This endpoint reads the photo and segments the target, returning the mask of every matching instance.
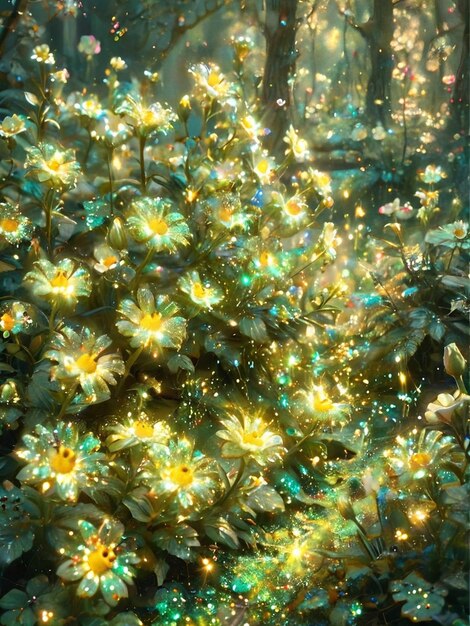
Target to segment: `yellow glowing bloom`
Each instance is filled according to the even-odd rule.
[[[26,125],[25,119],[15,114],[11,116],[6,116],[2,121],[0,128],[0,135],[7,137],[11,137],[27,130]]]
[[[217,431],[216,435],[220,438],[224,440],[222,447],[222,456],[229,458],[236,458],[247,457],[251,458],[260,465],[265,465],[280,459],[284,450],[282,438],[278,435],[269,430],[269,425],[259,417],[250,418],[249,416],[244,415],[241,422],[237,417],[231,415],[228,418],[220,420],[225,429]]]
[[[53,54],[51,53],[50,48],[47,44],[41,44],[36,46],[33,50],[33,54],[31,55],[31,59],[43,64],[52,65],[56,62]]]
[[[24,281],[31,283],[34,294],[60,304],[73,304],[81,297],[87,297],[91,291],[91,284],[88,271],[83,268],[76,266],[75,262],[69,259],[62,259],[55,265],[44,259],[35,263],[34,269],[25,275]]]
[[[75,154],[73,150],[62,150],[50,144],[41,143],[36,147],[30,147],[27,151],[27,159],[25,164],[29,174],[42,183],[51,188],[62,190],[74,188],[81,172],[79,164],[75,159]]]

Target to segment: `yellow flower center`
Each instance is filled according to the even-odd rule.
[[[152,231],[157,235],[161,236],[165,235],[168,231],[168,227],[167,223],[163,220],[156,218],[152,218],[154,219],[149,220],[149,226]]]
[[[230,207],[224,207],[219,210],[219,219],[223,222],[227,222],[231,219],[233,212]]]
[[[60,445],[59,450],[55,451],[50,461],[51,469],[55,472],[59,474],[67,474],[73,471],[75,464],[76,460],[76,456],[75,452],[71,449]]]
[[[411,469],[415,470],[425,468],[429,466],[432,461],[432,456],[427,452],[419,452],[421,453],[416,453],[411,456],[409,462]]]
[[[266,174],[269,168],[269,163],[267,159],[262,159],[258,164],[256,169],[262,174]]]
[[[158,120],[156,115],[154,111],[147,109],[142,112],[141,116],[141,120],[144,126],[153,126],[158,125]]]
[[[138,421],[133,424],[133,430],[136,437],[141,438],[150,438],[153,434],[153,426],[146,422]]]
[[[458,227],[454,229],[454,236],[459,239],[461,239],[465,237],[466,233],[467,232],[463,229],[464,228]]]
[[[270,256],[268,252],[267,251],[263,251],[260,255],[259,258],[259,262],[261,266],[265,267],[269,265],[270,263]]]
[[[314,395],[312,403],[312,408],[316,411],[320,411],[320,412],[332,410],[334,408],[334,404],[331,401],[327,396]]]
[[[186,465],[181,465],[174,467],[170,470],[169,475],[171,481],[176,484],[180,487],[186,487],[193,483],[194,477],[193,471]]]
[[[14,319],[9,313],[4,313],[0,319],[0,324],[3,330],[6,331],[11,331],[13,328],[15,324],[15,320]]]
[[[115,256],[111,256],[113,255],[106,257],[102,260],[102,264],[109,268],[113,265],[114,265],[118,262],[118,258]]]
[[[86,353],[78,358],[75,362],[76,367],[77,367],[85,373],[88,374],[93,374],[97,368],[97,364],[94,358],[90,354]]]
[[[285,207],[286,212],[290,215],[293,216],[298,216],[303,210],[303,208],[300,203],[295,200],[290,199],[286,204]]]
[[[69,280],[64,270],[58,270],[54,278],[50,282],[52,287],[62,291],[66,290],[68,288]]]
[[[98,546],[88,556],[88,564],[93,574],[100,576],[113,567],[116,557],[115,552],[111,549],[98,543]]]
[[[207,79],[207,84],[211,87],[215,87],[220,84],[221,80],[221,79],[220,75],[216,72],[215,71],[211,71],[208,76]]]
[[[58,172],[61,167],[63,164],[62,160],[59,158],[53,158],[48,161],[47,162],[47,166],[52,170]]]
[[[6,218],[0,221],[0,228],[5,232],[13,232],[17,230],[19,225],[19,223],[16,219]]]
[[[260,447],[263,445],[262,433],[258,431],[255,431],[251,432],[245,432],[243,435],[243,443]]]
[[[162,316],[159,312],[155,312],[151,314],[146,314],[142,319],[140,323],[141,328],[146,330],[151,331],[157,332],[156,331],[160,330],[162,323]]]
[[[204,299],[207,295],[207,291],[209,291],[199,282],[197,282],[193,284],[192,289],[192,294],[194,298],[200,299]]]

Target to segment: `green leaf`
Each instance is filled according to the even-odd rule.
[[[247,497],[247,505],[255,511],[272,513],[285,511],[285,507],[283,499],[275,489],[267,485],[263,485],[256,489]]]
[[[257,342],[261,343],[265,342],[269,339],[264,321],[260,318],[254,318],[244,317],[239,321],[239,326],[241,333],[251,338]]]
[[[157,559],[154,569],[154,572],[157,578],[157,582],[158,586],[162,586],[166,578],[167,574],[169,570],[169,566],[167,562],[163,559]]]
[[[157,546],[165,550],[170,554],[185,560],[190,560],[192,556],[191,548],[196,547],[200,545],[196,530],[185,524],[181,524],[174,527],[168,527],[155,531],[153,535],[153,539]]]
[[[18,589],[13,589],[0,599],[0,607],[4,609],[10,609],[21,608],[28,605],[28,597],[26,593]]]
[[[180,369],[188,371],[194,374],[195,370],[194,365],[189,357],[185,355],[181,354],[175,354],[168,360],[167,365],[171,373],[175,374]]]
[[[433,585],[427,581],[417,572],[413,572],[404,579],[391,582],[391,592],[395,601],[405,603],[402,607],[402,615],[415,622],[424,621],[432,621],[434,617],[440,613],[445,603],[444,596],[448,593],[445,589],[437,585]]]
[[[224,544],[233,549],[239,548],[239,540],[236,532],[224,518],[220,517],[212,522],[204,524],[204,529],[208,537],[215,542]]]
[[[134,613],[128,612],[124,612],[126,613],[121,613],[114,617],[109,623],[110,626],[142,626],[142,622]]]

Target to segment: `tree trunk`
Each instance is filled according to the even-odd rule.
[[[265,108],[264,123],[271,132],[267,137],[266,146],[275,152],[280,146],[290,121],[291,93],[289,81],[294,72],[296,56],[295,39],[297,26],[296,15],[298,0],[266,0],[266,22],[265,26],[266,48],[266,59],[262,87],[262,101]]]
[[[467,132],[470,108],[469,97],[469,60],[470,44],[469,40],[470,34],[470,10],[468,0],[458,0],[457,5],[458,9],[463,21],[464,27],[461,55],[458,68],[456,74],[456,79],[453,94],[452,102],[454,123],[456,123],[459,131]]]
[[[391,83],[393,64],[391,45],[391,41],[393,37],[393,5],[392,0],[374,0],[374,13],[366,37],[369,48],[371,63],[371,72],[367,87],[366,104],[366,111],[372,122],[380,122],[386,127],[389,121],[391,113]]]

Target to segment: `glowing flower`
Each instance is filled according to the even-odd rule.
[[[80,520],[79,527],[81,538],[77,536],[78,545],[65,544],[61,553],[65,553],[70,559],[61,564],[57,571],[57,575],[65,581],[80,581],[77,590],[77,595],[85,598],[94,596],[99,590],[105,601],[111,606],[115,606],[121,598],[128,597],[127,585],[132,584],[135,573],[132,565],[138,563],[139,559],[133,552],[127,551],[122,542],[124,531],[122,524],[105,519],[99,528],[86,521]]]
[[[211,505],[221,493],[223,487],[219,467],[215,461],[206,457],[194,450],[194,444],[183,438],[177,442],[170,442],[169,446],[155,448],[147,476],[149,483],[156,494],[173,494],[174,501],[184,510],[191,509],[191,512]]]
[[[33,146],[27,149],[27,159],[25,165],[29,170],[29,174],[35,178],[40,182],[51,188],[61,190],[70,189],[76,186],[77,181],[81,172],[79,163],[75,159],[75,154],[73,150],[61,150],[51,144],[39,143],[38,147]]]
[[[282,209],[282,216],[288,223],[301,221],[307,214],[308,206],[301,196],[297,194],[288,198],[284,198],[284,196],[276,191],[272,193],[273,201]]]
[[[34,323],[29,314],[28,309],[31,306],[17,301],[11,301],[3,304],[0,308],[0,332],[2,332],[4,338],[8,338],[11,334],[15,335],[21,332],[26,332]]]
[[[381,141],[386,138],[387,134],[386,130],[384,128],[381,124],[378,124],[377,126],[372,129],[372,135],[373,139],[377,141]]]
[[[112,57],[110,60],[110,66],[116,71],[121,71],[127,68],[127,64],[126,63],[122,58],[118,56],[119,57]]]
[[[322,386],[313,385],[312,387],[306,390],[299,391],[299,396],[301,399],[301,408],[306,412],[310,419],[317,421],[327,422],[331,424],[337,421],[343,421],[348,408],[346,404],[338,403],[333,402]]]
[[[231,415],[220,421],[226,429],[217,431],[216,435],[220,438],[224,440],[222,446],[222,455],[227,458],[238,458],[247,457],[252,459],[260,465],[266,465],[280,459],[284,450],[283,445],[283,441],[281,437],[268,429],[269,425],[265,423],[261,417],[256,417],[252,418],[244,414],[241,422],[237,417]]]
[[[110,397],[109,385],[117,385],[115,374],[124,375],[125,365],[117,353],[103,354],[112,342],[106,334],[96,338],[92,331],[85,327],[78,333],[66,326],[61,332],[55,334],[50,343],[50,349],[46,351],[45,357],[56,363],[51,370],[51,377],[62,382],[70,382],[79,383],[87,402],[97,402],[105,400]]]
[[[419,175],[422,181],[428,184],[434,184],[440,182],[440,180],[447,177],[447,175],[440,166],[428,165],[423,172]]]
[[[292,155],[297,162],[303,163],[309,158],[310,154],[307,141],[299,136],[297,132],[291,124],[283,140],[287,144],[287,148],[285,152],[286,155]]]
[[[418,190],[414,195],[420,199],[420,204],[425,207],[430,207],[430,206],[434,207],[436,205],[439,198],[439,190]]]
[[[275,176],[276,166],[273,158],[268,156],[267,152],[264,151],[260,154],[254,155],[253,164],[253,172],[258,178],[261,184],[269,184]]]
[[[74,109],[81,115],[85,116],[91,119],[98,119],[103,116],[105,112],[97,96],[92,94],[87,97],[80,97],[74,105]]]
[[[91,292],[92,287],[88,271],[81,267],[77,267],[75,262],[70,259],[63,259],[54,264],[44,259],[37,261],[34,265],[34,269],[25,275],[24,281],[32,284],[33,293],[38,296],[43,297],[57,304],[75,304],[80,297],[87,297]]]
[[[454,413],[458,413],[463,409],[468,408],[470,401],[470,396],[469,396],[458,391],[452,395],[448,393],[442,393],[438,395],[435,401],[428,404],[425,414],[426,421],[431,424],[445,423],[450,424],[452,420]]]
[[[366,128],[361,124],[356,124],[351,133],[351,139],[354,141],[362,141],[367,138],[368,134],[367,128]]]
[[[82,35],[79,42],[77,50],[89,58],[100,53],[101,51],[101,46],[100,42],[92,35]]]
[[[188,294],[193,302],[198,305],[205,308],[212,309],[213,305],[219,303],[223,298],[223,293],[219,286],[209,281],[202,281],[198,272],[193,270],[191,273],[179,278],[178,285],[183,292]]]
[[[106,466],[102,463],[105,458],[104,454],[97,451],[100,446],[100,440],[90,433],[81,436],[75,425],[60,423],[53,430],[38,424],[35,429],[36,434],[27,434],[23,436],[24,447],[17,450],[16,454],[20,460],[27,462],[26,466],[22,468],[17,476],[18,480],[40,486],[42,492],[48,495],[54,494],[64,500],[76,501],[80,492],[93,486],[97,475],[106,473]]]
[[[186,335],[186,321],[183,317],[177,316],[178,307],[165,296],[160,296],[156,298],[148,288],[140,288],[137,293],[137,304],[130,299],[122,300],[117,311],[128,320],[120,320],[116,324],[120,333],[131,338],[130,345],[134,347],[145,346],[153,349],[164,348],[170,348],[179,349]]]
[[[328,197],[332,194],[331,177],[325,173],[315,169],[309,168],[308,173],[308,178],[311,183],[315,189],[321,196]]]
[[[264,135],[265,131],[260,123],[255,120],[252,115],[246,115],[240,119],[240,124],[243,129],[247,134],[252,141],[257,143],[260,136]]]
[[[212,214],[216,223],[221,225],[226,228],[233,229],[238,227],[244,230],[248,227],[251,217],[246,210],[242,209],[240,197],[235,193],[225,192],[219,195],[214,196],[207,201],[208,205],[212,207]]]
[[[138,135],[142,137],[146,137],[157,131],[162,132],[167,132],[172,126],[172,122],[177,118],[171,109],[163,107],[161,103],[157,102],[147,106],[140,99],[127,95],[123,102],[119,106],[115,112],[119,114],[125,114],[129,116]]]
[[[24,117],[21,117],[16,114],[11,115],[13,116],[6,116],[2,121],[0,128],[0,136],[11,137],[27,130],[26,123]]]
[[[225,98],[230,93],[230,86],[225,77],[221,72],[219,67],[213,63],[207,64],[200,63],[190,68],[190,73],[194,76],[196,84],[196,90],[201,95],[220,100]]]
[[[408,202],[402,205],[399,198],[395,198],[393,202],[385,204],[379,208],[378,212],[383,215],[390,216],[394,216],[399,219],[406,220],[413,216],[413,210],[412,206]]]
[[[325,222],[323,228],[322,232],[320,236],[319,242],[325,251],[328,257],[333,261],[336,257],[336,251],[335,246],[339,245],[338,244],[337,237],[337,230],[332,222]]]
[[[110,452],[115,452],[141,444],[145,444],[147,446],[166,445],[171,435],[171,430],[165,422],[160,421],[152,422],[146,414],[142,412],[135,418],[130,412],[126,418],[110,428],[111,433],[106,440]]]
[[[157,252],[164,251],[175,252],[179,246],[187,245],[190,234],[189,228],[181,214],[172,210],[173,206],[170,201],[159,198],[140,198],[131,204],[131,213],[127,220],[132,235],[137,242],[143,242]]]
[[[50,50],[50,47],[46,44],[41,44],[34,47],[33,52],[31,59],[36,61],[39,63],[43,63],[48,65],[52,65],[55,63],[55,59],[53,55]]]
[[[435,475],[441,465],[451,460],[457,454],[454,440],[450,437],[445,436],[439,431],[428,431],[423,429],[417,440],[413,435],[406,439],[399,435],[396,439],[397,446],[391,451],[385,451],[385,456],[392,470],[398,478],[399,484],[412,486],[415,481]]]
[[[116,250],[105,244],[100,244],[94,248],[94,256],[97,262],[93,265],[94,269],[100,273],[105,273],[116,268],[121,263],[121,252]]]
[[[461,220],[430,231],[426,234],[425,241],[435,245],[440,245],[451,248],[459,247],[463,249],[470,249],[470,241],[468,223]]]
[[[19,212],[18,208],[7,203],[0,203],[0,241],[3,237],[9,244],[17,244],[22,241],[31,239],[34,228],[30,220]]]

